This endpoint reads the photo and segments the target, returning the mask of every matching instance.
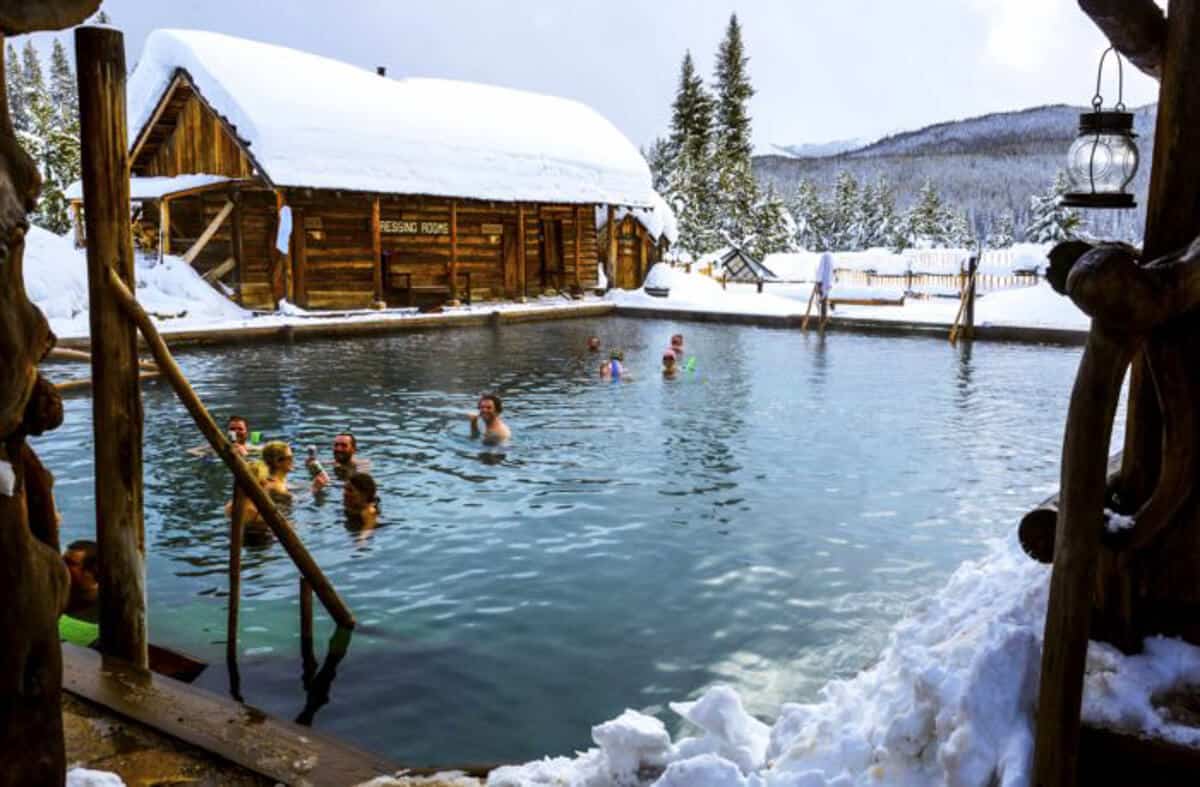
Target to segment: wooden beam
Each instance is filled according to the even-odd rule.
[[[160,256],[171,255],[170,226],[171,226],[169,201],[165,198],[160,201],[160,220],[159,224],[160,238]]]
[[[578,290],[582,288],[582,252],[583,216],[582,206],[576,205],[574,210],[575,230],[574,245],[575,279],[575,286]]]
[[[82,248],[85,243],[83,223],[81,212],[81,203],[72,201],[70,206],[74,239],[74,244],[76,248]]]
[[[237,266],[236,259],[231,256],[218,265],[211,269],[203,275],[203,279],[209,283],[213,283],[219,280]]]
[[[1161,78],[1167,43],[1167,21],[1161,9],[1151,0],[1079,0],[1079,6],[1101,30],[1118,51],[1143,72],[1157,79]],[[1177,8],[1172,7],[1170,13],[1175,14]]]
[[[373,266],[372,270],[374,295],[376,301],[382,301],[384,296],[383,289],[383,268],[381,234],[381,217],[380,200],[377,196],[371,199],[371,223]]]
[[[292,261],[293,281],[292,291],[293,302],[302,307],[307,307],[308,301],[306,235],[304,209],[299,207],[292,207],[292,229],[290,243]]]
[[[219,229],[221,225],[233,210],[234,203],[227,199],[220,210],[193,244],[183,255],[182,259],[189,264],[193,264],[196,258]]]
[[[616,231],[615,208],[611,203],[607,208],[608,250],[606,268],[607,287],[610,289],[616,286],[615,278],[618,266],[618,243]]]
[[[450,244],[450,257],[448,265],[449,281],[449,290],[451,299],[457,299],[458,295],[457,275],[458,271],[458,249],[457,226],[457,200],[450,199],[450,218],[449,222]]]
[[[526,246],[525,209],[524,204],[518,204],[518,222],[517,226],[518,238],[518,244],[517,248],[518,256],[518,266],[520,279],[520,283],[522,296],[527,297]]]
[[[181,70],[177,70],[171,81],[156,106],[150,118],[139,131],[138,136],[130,150],[128,160],[131,164],[135,162],[148,136],[149,132],[156,124],[169,104],[175,92],[185,81]]]
[[[113,271],[107,280],[109,290],[127,317],[136,324],[164,377],[171,386],[216,454],[226,465],[303,576],[307,578],[329,614],[340,627],[353,628],[356,622],[350,611],[262,486],[252,476],[243,457],[234,450],[230,442],[188,382],[149,316],[136,301],[131,289]]]
[[[242,289],[242,284],[245,278],[245,258],[243,228],[244,214],[242,194],[239,189],[235,188],[231,190],[230,199],[235,204],[231,219],[231,253],[235,263],[234,282],[235,298],[239,304],[243,304]]]
[[[75,32],[82,156],[82,179],[86,210],[93,391],[96,521],[99,562],[101,651],[143,668],[148,668],[142,473],[142,406],[138,381],[137,330],[125,317],[109,286],[110,278],[131,289],[136,286],[131,234],[126,121],[125,62],[123,37],[119,30],[105,27],[79,27]]]

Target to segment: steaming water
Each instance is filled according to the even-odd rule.
[[[609,318],[412,334],[384,338],[183,352],[180,364],[219,420],[240,412],[265,436],[320,446],[326,464],[335,431],[352,428],[382,490],[383,525],[369,536],[348,530],[335,493],[323,502],[302,495],[290,511],[299,534],[361,621],[330,687],[305,695],[300,658],[296,572],[278,544],[245,550],[240,669],[245,701],[291,719],[307,708],[316,726],[410,764],[518,761],[588,747],[590,726],[633,706],[671,718],[664,705],[718,681],[731,683],[768,720],[781,702],[810,699],[829,678],[851,674],[872,662],[893,623],[967,558],[983,555],[985,540],[1006,534],[1030,506],[1054,489],[1066,402],[1079,350],[990,344],[953,349],[942,339],[869,337]],[[213,662],[197,684],[222,693],[230,689],[224,658],[229,477],[221,465],[185,453],[202,439],[164,383],[145,386],[148,579],[152,638]],[[69,399],[66,425],[36,446],[55,473],[65,539],[91,536],[93,511],[90,399]],[[500,393],[516,442],[500,457],[468,440],[464,414],[484,389]],[[629,380],[601,383],[584,340],[593,333],[625,351]],[[696,371],[668,381],[657,373],[661,348],[681,329]],[[318,659],[333,628],[318,606]]]

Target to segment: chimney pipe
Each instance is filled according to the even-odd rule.
[[[386,66],[376,66],[377,75],[382,77],[386,77]]]

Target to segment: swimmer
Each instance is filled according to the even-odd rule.
[[[93,540],[78,540],[71,543],[63,553],[63,560],[70,576],[70,587],[68,605],[65,613],[80,620],[96,622],[98,614],[98,546]]]
[[[265,526],[260,513],[247,494],[240,495],[242,506],[242,522],[245,527],[254,525]],[[267,465],[263,461],[253,460],[247,463],[247,467],[252,477],[260,486],[265,488],[270,475]],[[230,501],[225,504],[226,515],[232,519],[234,501]]]
[[[587,346],[590,352],[599,352],[601,345],[599,337],[595,336],[590,336],[587,342]]]
[[[334,478],[345,481],[356,472],[366,472],[370,466],[369,460],[364,457],[357,455],[357,442],[355,436],[348,431],[336,434],[333,441],[333,458],[332,465]],[[314,476],[313,491],[319,491],[331,482],[329,476],[323,472],[317,472],[320,467],[315,455],[311,453],[305,463],[309,470]]]
[[[294,456],[292,450],[288,444],[282,441],[272,441],[263,446],[262,455],[269,476],[263,485],[272,498],[278,501],[286,501],[292,499],[292,492],[288,487],[287,476],[294,466]]]
[[[503,406],[499,397],[493,394],[483,394],[477,404],[478,412],[469,416],[470,428],[470,437],[475,438],[482,436],[484,444],[495,445],[508,441],[511,437],[511,431],[502,418]]]
[[[662,358],[662,373],[663,377],[668,379],[676,377],[677,373],[676,354],[668,347],[663,353]]]
[[[619,350],[613,350],[610,354],[609,360],[601,364],[600,369],[600,376],[604,379],[619,380],[624,372],[623,362],[623,353]]]
[[[343,504],[348,523],[365,530],[374,529],[378,523],[379,509],[379,500],[376,483],[370,475],[365,473],[355,473],[347,479],[343,489]]]
[[[670,347],[677,359],[682,359],[684,352],[684,339],[682,333],[675,333],[670,340]]]
[[[247,442],[247,438],[250,434],[247,420],[239,415],[232,415],[227,422],[227,435],[234,451],[244,457],[253,451],[259,450],[257,446]],[[188,449],[188,453],[194,456],[204,456],[212,453],[211,445],[207,444]],[[256,441],[258,433],[254,433]]]

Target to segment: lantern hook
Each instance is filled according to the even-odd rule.
[[[1108,54],[1113,53],[1117,65],[1118,75],[1118,98],[1114,109],[1119,112],[1124,112],[1126,108],[1123,102],[1123,69],[1120,54],[1111,46],[1102,53],[1097,72],[1096,91],[1092,101],[1092,106],[1096,112],[1101,112],[1103,105],[1103,98],[1101,94],[1101,86],[1105,61]]]

